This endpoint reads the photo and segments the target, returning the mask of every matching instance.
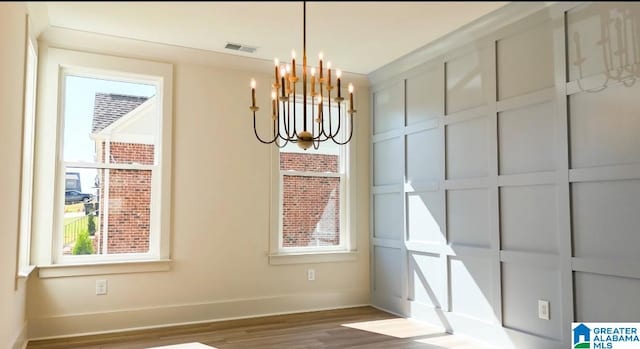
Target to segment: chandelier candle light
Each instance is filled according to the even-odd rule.
[[[324,77],[323,60],[323,53],[319,54],[318,75],[316,79],[316,67],[307,67],[306,40],[306,2],[303,2],[303,41],[302,72],[302,125],[297,125],[296,116],[296,92],[299,79],[296,73],[296,54],[293,50],[291,64],[281,65],[278,59],[273,60],[275,64],[274,75],[275,79],[272,85],[271,98],[271,110],[273,133],[271,138],[265,140],[259,136],[256,127],[256,112],[260,109],[256,104],[255,99],[256,79],[251,79],[251,95],[254,132],[259,141],[265,144],[275,144],[282,149],[288,142],[297,143],[299,147],[305,150],[312,146],[318,150],[320,143],[330,140],[339,145],[347,144],[353,136],[353,115],[356,111],[353,102],[353,85],[349,84],[348,88],[349,96],[349,107],[346,111],[349,115],[343,119],[341,112],[344,100],[341,90],[341,71],[336,69],[337,95],[333,100],[337,106],[337,122],[332,121],[332,103],[331,92],[334,88],[331,76],[331,62],[327,62],[326,78]],[[349,132],[346,138],[339,136],[343,134],[347,118],[349,122]],[[307,73],[310,69],[310,93],[308,93]]]

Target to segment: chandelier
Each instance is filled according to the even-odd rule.
[[[326,64],[326,73],[323,67],[323,53],[319,54],[318,67],[310,67],[310,84],[308,84],[308,72],[306,46],[306,0],[303,4],[303,51],[301,72],[302,76],[302,96],[297,95],[299,78],[296,72],[295,51],[292,51],[292,58],[291,63],[281,65],[278,59],[274,59],[275,65],[274,81],[272,85],[271,102],[272,134],[266,139],[260,137],[256,128],[256,112],[260,109],[256,104],[255,99],[256,79],[251,79],[251,97],[252,103],[250,109],[253,114],[253,124],[254,132],[258,140],[265,144],[274,144],[280,148],[286,146],[289,142],[295,143],[301,148],[305,150],[311,147],[318,149],[321,143],[329,140],[339,145],[347,144],[353,136],[353,115],[356,111],[353,102],[353,85],[349,84],[348,88],[349,96],[349,107],[346,111],[349,115],[343,118],[341,110],[345,107],[341,89],[341,70],[335,70],[337,87],[332,85],[332,78],[331,61]],[[302,126],[296,116],[296,105],[298,101],[302,101]],[[332,100],[334,101],[338,112],[337,121],[332,117]],[[344,139],[345,129],[348,118],[349,126],[348,137]],[[332,98],[332,91],[336,87],[336,97]]]

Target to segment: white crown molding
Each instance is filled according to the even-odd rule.
[[[132,58],[158,60],[170,63],[185,63],[272,75],[274,71],[273,61],[254,58],[193,48],[147,41],[70,29],[50,25],[38,38],[40,42],[45,42],[51,47]],[[343,80],[352,83],[357,87],[368,87],[368,80],[366,75],[347,72],[343,72]]]
[[[368,74],[369,81],[371,85],[379,84],[400,74],[418,66],[450,51],[473,42],[486,36],[498,29],[504,27],[552,5],[552,2],[513,2],[454,31],[391,62]]]

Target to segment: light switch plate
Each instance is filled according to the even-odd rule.
[[[106,295],[107,293],[107,280],[96,280],[95,288],[96,294],[97,295]]]
[[[550,320],[550,308],[549,301],[542,300],[538,300],[538,317],[541,319],[546,320]]]

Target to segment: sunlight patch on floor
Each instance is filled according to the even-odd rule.
[[[192,343],[189,343],[174,345],[156,347],[146,348],[149,349],[216,349],[213,347],[209,346],[199,343],[194,343],[196,342]]]
[[[417,321],[409,319],[398,318],[392,319],[343,324],[342,326],[366,331],[399,338],[407,338],[424,336],[438,334],[443,334],[443,330],[441,328],[433,327]]]

